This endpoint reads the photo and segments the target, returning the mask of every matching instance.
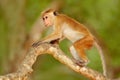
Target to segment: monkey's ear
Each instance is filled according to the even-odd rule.
[[[59,12],[55,11],[52,13],[56,16],[59,14],[57,13]]]

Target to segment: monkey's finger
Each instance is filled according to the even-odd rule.
[[[33,42],[32,46],[35,47],[39,46],[42,42],[43,41],[39,41],[34,43]]]

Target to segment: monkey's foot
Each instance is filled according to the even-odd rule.
[[[39,46],[42,42],[40,41],[37,42],[32,44],[33,47],[35,47]]]
[[[83,67],[87,65],[89,63],[83,60],[75,60],[75,62],[78,66]]]

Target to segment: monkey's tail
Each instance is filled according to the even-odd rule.
[[[99,54],[101,58],[103,70],[103,75],[106,76],[107,76],[107,68],[105,58],[103,54],[104,54],[102,49],[99,45],[96,39],[95,41],[95,45],[99,52]]]

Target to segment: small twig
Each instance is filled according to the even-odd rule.
[[[30,47],[30,51],[29,49],[28,53],[23,61],[16,72],[12,73],[2,76],[0,76],[0,80],[28,80],[29,75],[32,71],[33,73],[32,67],[35,62],[37,57],[42,54],[47,54],[47,53],[52,55],[55,59],[59,60],[59,61],[72,69],[77,72],[85,76],[86,77],[90,78],[88,79],[97,80],[111,80],[107,78],[100,73],[98,73],[98,72],[91,69],[87,67],[81,67],[74,63],[74,61],[65,55],[58,46],[57,44],[41,43],[37,44],[39,43],[35,43],[35,45],[34,43],[31,49]]]

